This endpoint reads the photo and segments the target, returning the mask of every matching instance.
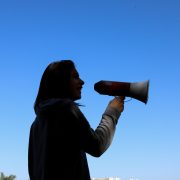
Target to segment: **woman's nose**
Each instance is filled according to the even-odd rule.
[[[82,85],[84,85],[84,82],[81,78],[80,80]]]

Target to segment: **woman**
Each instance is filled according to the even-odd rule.
[[[101,156],[110,145],[114,134],[116,125],[119,117],[124,108],[124,97],[114,98],[108,105],[103,115],[100,123],[96,130],[92,129],[75,101],[81,98],[81,90],[84,84],[83,80],[81,80],[73,62],[69,59],[50,63],[44,72],[41,80],[37,97],[34,106],[36,117],[35,121],[31,125],[29,141],[28,164],[30,180],[90,180],[90,175],[86,155],[86,153],[96,157]]]

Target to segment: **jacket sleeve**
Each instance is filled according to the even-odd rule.
[[[71,111],[75,119],[76,125],[77,130],[78,130],[80,145],[83,150],[89,154],[96,157],[100,157],[108,148],[112,142],[119,116],[120,116],[120,112],[115,109],[108,106],[102,116],[102,118],[97,128],[94,130],[91,128],[87,120],[83,114],[80,110],[75,104],[71,110]]]

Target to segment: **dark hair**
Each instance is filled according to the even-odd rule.
[[[39,88],[38,92],[34,105],[34,109],[36,112],[36,109],[40,102],[52,98],[65,98],[69,96],[70,94],[70,89],[69,85],[71,73],[74,68],[75,70],[75,66],[72,60],[62,60],[60,61],[56,61],[49,64],[45,70],[43,74],[41,79]]]

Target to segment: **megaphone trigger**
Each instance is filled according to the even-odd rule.
[[[132,100],[132,98],[130,98],[126,100],[123,102],[128,102]]]

